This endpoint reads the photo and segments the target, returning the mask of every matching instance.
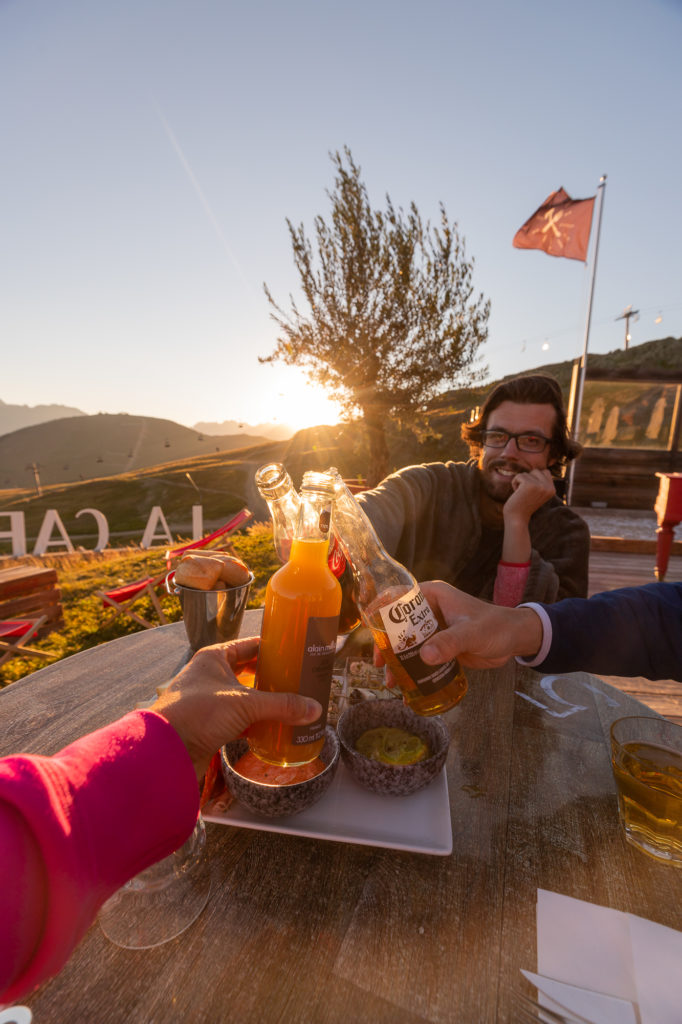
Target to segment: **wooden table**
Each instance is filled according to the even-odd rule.
[[[60,975],[26,1000],[38,1024],[69,1024],[271,1022],[294,1024],[403,1024],[511,1022],[510,988],[525,986],[518,970],[536,968],[535,902],[539,887],[640,915],[677,929],[682,928],[682,871],[659,864],[627,845],[619,826],[607,742],[609,721],[628,713],[652,713],[630,698],[587,674],[542,678],[513,664],[500,670],[469,672],[470,690],[460,706],[445,716],[453,736],[447,766],[453,833],[452,855],[434,856],[207,824],[214,888],[207,908],[186,934],[154,951],[124,951],[110,944],[95,923]],[[0,692],[0,754],[21,750],[50,754],[85,731],[101,726],[152,693],[155,685],[182,667],[188,652],[181,622],[116,640],[36,672]],[[255,613],[249,613],[242,632],[253,632]]]

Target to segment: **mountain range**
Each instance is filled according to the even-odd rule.
[[[123,414],[101,414],[64,417],[17,430],[0,437],[0,489],[35,488],[136,472],[145,468],[209,453],[246,448],[264,442],[267,438],[242,434],[213,436],[196,431],[169,420]]]
[[[57,404],[31,406],[6,403],[0,399],[0,436],[27,427],[59,419],[90,415],[79,409]],[[284,424],[264,423],[253,425],[233,420],[226,420],[222,422],[201,422],[194,424],[192,429],[199,433],[220,437],[235,435],[242,433],[251,437],[263,437],[274,440],[288,440],[294,433],[294,429]]]
[[[199,422],[193,425],[195,430],[213,436],[233,435],[242,432],[251,436],[260,436],[277,441],[290,439],[296,431],[286,424],[263,423],[252,425],[233,420],[226,420],[220,423],[216,422]]]
[[[25,405],[15,405],[6,403],[0,399],[0,435],[33,425],[62,418],[87,415],[80,410],[57,404],[29,406]]]

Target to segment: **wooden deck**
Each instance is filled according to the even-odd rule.
[[[592,550],[590,557],[589,595],[611,589],[654,582],[655,554],[636,554],[625,552]],[[671,680],[650,681],[640,677],[629,678],[604,676],[604,680],[650,707],[658,713],[682,725],[682,683]],[[669,582],[682,581],[682,557],[674,556],[670,560],[665,580]]]

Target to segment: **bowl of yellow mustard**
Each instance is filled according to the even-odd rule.
[[[438,775],[446,761],[450,740],[450,734],[444,722],[438,717],[427,718],[417,715],[399,701],[368,701],[351,706],[341,716],[337,725],[343,763],[361,786],[376,793],[399,796],[415,792],[425,787]]]

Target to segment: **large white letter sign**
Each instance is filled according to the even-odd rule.
[[[35,555],[43,555],[48,547],[60,547],[64,546],[68,552],[73,553],[74,549],[73,545],[67,533],[57,510],[47,510],[37,538],[33,553]],[[51,539],[51,535],[55,526],[61,535],[61,539]]]
[[[153,541],[160,540],[172,547],[173,540],[162,510],[160,506],[154,506],[150,514],[148,521],[141,543],[141,548],[149,548],[153,546]],[[160,534],[154,533],[158,524],[164,532]]]
[[[98,539],[94,550],[98,552],[106,548],[109,538],[109,529],[108,522],[103,512],[93,508],[86,508],[76,512],[76,519],[84,514],[88,514],[92,515],[96,522],[98,530]]]
[[[0,540],[7,539],[12,541],[12,555],[16,557],[26,555],[26,545],[25,516],[23,511],[19,512],[0,512],[1,516],[9,516],[10,522],[10,527],[9,531],[0,531]]]

